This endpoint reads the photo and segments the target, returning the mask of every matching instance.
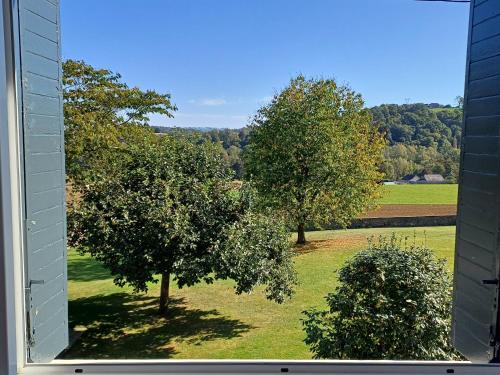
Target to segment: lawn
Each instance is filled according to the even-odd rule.
[[[240,359],[311,359],[311,354],[303,341],[304,337],[300,320],[304,309],[315,306],[321,307],[325,306],[323,297],[336,286],[335,271],[349,258],[366,245],[366,238],[370,236],[387,235],[394,231],[420,243],[425,243],[436,252],[437,256],[447,259],[450,271],[453,261],[454,227],[433,227],[429,228],[394,228],[309,232],[308,239],[312,243],[294,258],[300,282],[293,299],[282,305],[267,301],[260,290],[250,295],[235,296],[230,281],[220,281],[210,285],[201,284],[180,290],[174,287],[172,291],[173,301],[170,316],[165,318],[156,315],[157,300],[159,293],[158,285],[152,285],[149,294],[133,294],[130,289],[115,286],[110,275],[94,260],[71,251],[68,258],[70,325],[79,329],[86,328],[86,332],[67,354],[65,358],[107,359],[111,358]]]
[[[382,198],[377,202],[381,205],[395,204],[457,204],[458,185],[454,184],[438,184],[434,185],[414,184],[406,184],[404,185],[387,185],[383,186],[383,190]]]

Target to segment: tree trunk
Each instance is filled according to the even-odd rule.
[[[297,238],[297,243],[298,245],[302,245],[306,244],[305,231],[305,224],[303,223],[299,223],[297,233],[298,233]]]
[[[170,272],[166,272],[162,274],[161,284],[160,295],[159,309],[159,313],[163,315],[167,312],[169,301],[169,292],[170,276]]]

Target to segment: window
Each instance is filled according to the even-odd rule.
[[[498,177],[500,96],[498,80],[500,73],[500,36],[500,3],[494,0],[472,0],[465,100],[465,121],[462,147],[455,273],[453,336],[455,346],[474,363],[397,361],[391,362],[365,361],[322,361],[317,363],[297,361],[215,362],[121,361],[74,361],[52,360],[69,344],[66,262],[66,227],[64,149],[59,4],[59,0],[3,0],[1,25],[5,37],[0,42],[0,116],[2,125],[0,129],[1,225],[2,252],[0,258],[0,330],[0,371],[7,374],[82,373],[164,373],[239,372],[262,373],[292,372],[387,373],[491,373],[498,371],[489,361],[498,359],[498,282],[500,269],[498,241]]]

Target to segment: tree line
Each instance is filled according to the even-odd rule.
[[[381,167],[387,180],[398,180],[408,174],[427,173],[437,173],[443,175],[448,182],[455,183],[458,176],[458,171],[463,113],[459,103],[455,108],[448,105],[418,103],[401,105],[385,104],[370,109],[374,121],[381,130],[385,132],[388,142],[388,146],[384,153],[384,161]]]
[[[234,172],[234,178],[240,180],[243,178],[243,151],[249,143],[250,129],[249,127],[244,127],[239,129],[221,128],[212,128],[208,129],[194,128],[176,128],[160,126],[152,126],[156,134],[165,134],[177,132],[182,132],[197,137],[201,141],[208,141],[220,144],[224,151],[224,157]]]
[[[386,180],[399,180],[410,174],[435,173],[443,175],[448,183],[456,183],[458,174],[459,150],[461,139],[462,113],[460,106],[443,105],[436,103],[427,104],[417,103],[400,105],[394,104],[384,104],[369,109],[374,122],[381,132],[386,134],[387,143],[380,169],[384,174]],[[225,152],[225,157],[235,174],[235,179],[242,179],[244,170],[243,159],[243,152],[249,143],[250,128],[231,129],[227,128],[222,129],[174,128],[159,126],[154,126],[155,133],[169,133],[175,130],[193,134],[203,140],[207,140],[221,144]]]

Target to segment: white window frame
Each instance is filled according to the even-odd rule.
[[[22,153],[20,138],[20,126],[17,97],[18,89],[18,70],[15,65],[15,55],[19,53],[15,48],[17,36],[11,32],[16,29],[10,22],[16,22],[9,12],[18,0],[1,0],[0,19],[0,30],[5,37],[0,39],[0,375],[28,374],[79,374],[204,374],[208,373],[245,374],[307,373],[366,374],[444,374],[448,373],[478,375],[500,374],[500,366],[495,364],[473,364],[469,362],[443,361],[356,361],[326,360],[317,361],[303,360],[244,360],[191,360],[187,361],[169,360],[56,360],[48,364],[35,364],[27,363],[25,340],[24,297],[24,263],[22,258],[23,236],[21,183],[22,179],[21,169]]]

